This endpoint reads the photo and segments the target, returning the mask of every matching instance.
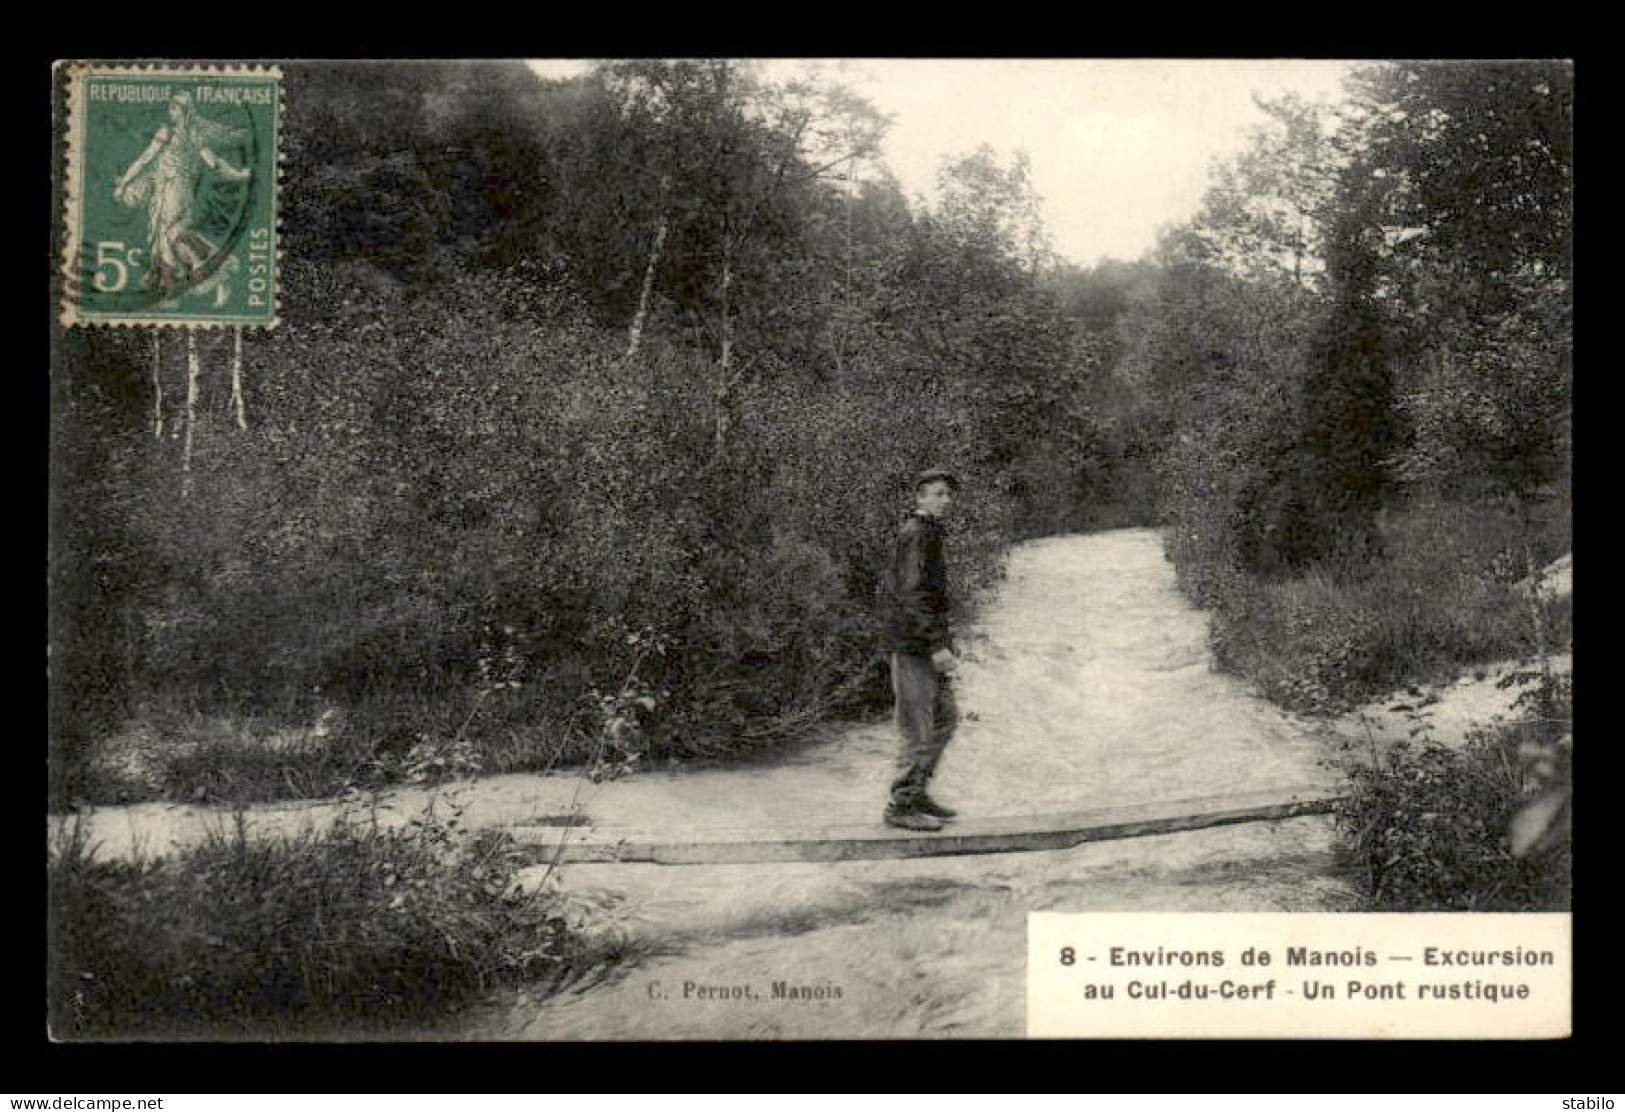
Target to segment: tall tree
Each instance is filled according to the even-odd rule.
[[[968,154],[945,161],[938,173],[936,212],[943,225],[964,249],[1020,264],[1033,277],[1054,264],[1054,256],[1041,214],[1041,200],[1032,182],[1030,158],[1024,151],[1015,152],[1008,165],[1001,165],[992,148],[985,144]]]
[[[1303,388],[1305,423],[1303,433],[1308,482],[1315,511],[1308,522],[1302,558],[1337,556],[1358,560],[1378,553],[1377,513],[1390,486],[1388,469],[1397,438],[1390,347],[1376,302],[1376,262],[1371,246],[1372,230],[1359,207],[1342,216],[1329,235],[1327,270],[1333,296],[1308,344]]]
[[[1264,279],[1286,276],[1299,285],[1313,286],[1323,267],[1327,233],[1337,200],[1340,171],[1349,155],[1333,128],[1333,108],[1287,93],[1279,98],[1254,98],[1267,119],[1251,131],[1246,148],[1234,158],[1216,165],[1201,208],[1184,232],[1197,256],[1246,276]]]
[[[1425,255],[1489,297],[1512,297],[1520,284],[1541,278],[1566,281],[1572,276],[1573,198],[1573,66],[1563,62],[1453,63],[1404,62],[1358,70],[1351,82],[1366,149],[1363,157],[1370,174],[1386,182],[1383,223],[1419,233],[1401,238],[1402,256]]]
[[[1400,348],[1400,403],[1411,419],[1411,442],[1400,463],[1408,475],[1460,489],[1490,488],[1522,498],[1564,474],[1568,465],[1572,397],[1573,71],[1563,62],[1404,63],[1377,66],[1357,73],[1353,84],[1358,121],[1367,142],[1362,164],[1381,229],[1379,286]]]
[[[774,296],[778,276],[802,253],[801,239],[821,192],[827,194],[845,166],[875,153],[881,133],[881,117],[847,92],[805,81],[770,82],[751,64],[732,60],[615,62],[602,65],[596,75],[617,108],[622,137],[643,154],[641,173],[628,180],[628,207],[644,209],[649,251],[638,270],[641,278],[631,317],[640,332],[648,318],[650,297],[657,291],[676,305],[711,354],[714,367],[714,453],[725,453],[736,414],[739,387],[764,358],[761,348],[740,356],[741,330],[764,333],[786,313],[785,299]]]

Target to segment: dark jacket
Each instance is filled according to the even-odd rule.
[[[907,519],[899,531],[881,590],[885,646],[888,650],[926,654],[953,647],[949,621],[950,605],[942,526],[936,519],[915,513]]]

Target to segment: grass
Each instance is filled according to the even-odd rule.
[[[1294,710],[1314,714],[1342,712],[1405,684],[1450,679],[1463,669],[1503,659],[1529,656],[1536,648],[1522,598],[1510,587],[1467,572],[1438,589],[1426,590],[1379,569],[1353,582],[1339,582],[1320,572],[1262,585],[1245,609],[1222,610],[1216,625],[1216,648],[1222,663],[1253,681],[1266,696]],[[1571,624],[1572,606],[1567,600],[1544,601],[1546,626],[1563,636]]]
[[[115,804],[148,800],[219,805],[238,805],[341,796],[346,790],[409,783],[435,783],[464,774],[542,771],[590,757],[595,747],[578,725],[531,719],[521,701],[504,692],[455,701],[403,691],[392,699],[348,713],[331,706],[310,721],[292,725],[269,717],[216,713],[159,703],[142,708],[119,731],[101,739],[69,790],[57,793],[74,804]]]
[[[621,958],[625,943],[594,933],[547,891],[515,884],[528,858],[506,837],[464,833],[457,806],[433,807],[404,830],[385,830],[352,807],[327,830],[282,838],[249,838],[239,812],[237,826],[171,858],[101,859],[79,822],[68,823],[50,848],[48,861],[49,913],[48,1014],[53,1037],[72,1040],[206,1037],[210,1039],[298,1038],[333,1030],[397,1031],[423,1028],[498,986],[523,984],[546,991]]]
[[[1251,680],[1263,694],[1289,709],[1310,714],[1337,714],[1407,684],[1452,678],[1463,669],[1505,659],[1526,658],[1567,641],[1572,629],[1572,602],[1569,598],[1539,600],[1543,628],[1537,635],[1528,598],[1516,585],[1531,563],[1542,563],[1563,551],[1566,535],[1551,527],[1531,539],[1518,522],[1493,507],[1424,503],[1384,522],[1385,557],[1373,564],[1328,565],[1278,580],[1229,576],[1214,599],[1213,649],[1222,666]]]

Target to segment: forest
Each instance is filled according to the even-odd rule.
[[[825,723],[885,706],[872,606],[876,579],[914,471],[951,464],[967,482],[954,571],[966,598],[997,581],[1002,551],[1026,536],[1156,524],[1192,601],[1212,611],[1217,658],[1290,709],[1326,713],[1431,672],[1506,654],[1532,637],[1507,588],[1569,545],[1572,376],[1572,68],[1561,63],[1373,64],[1357,70],[1336,107],[1278,98],[1243,154],[1215,169],[1202,209],[1143,258],[1078,268],[1050,252],[1025,160],[983,148],[943,162],[935,198],[907,197],[879,160],[886,119],[848,89],[809,80],[772,81],[750,61],[604,62],[582,79],[542,80],[520,63],[287,64],[280,327],[267,331],[57,330],[53,336],[50,535],[52,800],[311,796],[417,769],[497,771],[734,756],[794,744]],[[263,742],[317,721],[321,744],[291,760]]]

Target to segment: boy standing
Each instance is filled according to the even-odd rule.
[[[886,604],[886,635],[896,707],[896,718],[902,737],[899,773],[892,787],[884,821],[891,826],[923,831],[938,831],[955,812],[930,798],[926,787],[959,720],[950,677],[957,665],[949,622],[950,609],[942,525],[960,485],[953,473],[931,469],[916,477],[916,508],[900,529],[884,584]]]

